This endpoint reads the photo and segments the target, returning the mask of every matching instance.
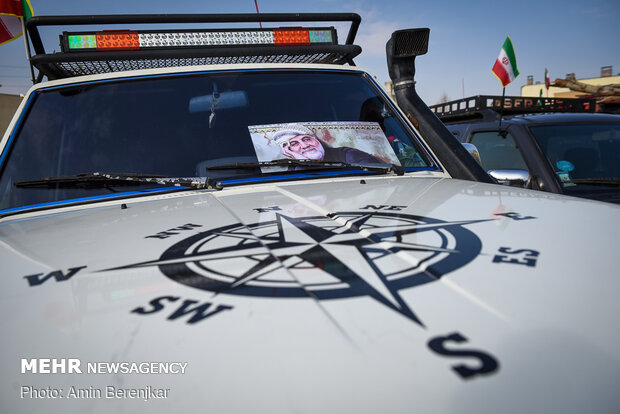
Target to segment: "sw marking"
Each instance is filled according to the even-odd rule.
[[[499,369],[499,363],[495,357],[483,351],[474,349],[464,349],[445,347],[448,342],[458,343],[464,343],[468,341],[464,336],[457,332],[444,336],[439,336],[431,339],[428,343],[428,347],[436,353],[443,356],[469,359],[474,358],[478,360],[478,366],[474,366],[462,364],[453,365],[452,368],[458,375],[464,379],[469,379],[475,376],[492,374]]]
[[[44,283],[51,278],[54,278],[57,282],[61,282],[69,280],[71,278],[78,272],[82,269],[86,268],[88,266],[81,266],[79,267],[70,268],[65,274],[62,270],[56,270],[51,272],[44,276],[43,277],[44,273],[35,274],[35,275],[24,276],[24,279],[26,279],[30,287],[38,286]]]
[[[515,250],[513,251],[507,247],[499,247],[499,253],[505,253],[501,255],[495,255],[493,259],[493,263],[505,263],[525,265],[531,267],[536,267],[537,259],[540,253],[538,251],[526,249]],[[512,258],[508,256],[519,256]]]
[[[153,235],[145,236],[145,238],[151,238],[164,239],[176,235],[180,234],[180,232],[192,230],[196,228],[202,227],[202,225],[189,223],[157,233]]]
[[[193,315],[185,322],[188,324],[193,324],[215,315],[223,311],[234,309],[233,306],[225,305],[217,305],[215,309],[208,311],[214,303],[207,302],[197,305],[199,302],[194,300],[186,299],[166,318],[169,320],[175,320],[186,315]],[[130,312],[140,315],[147,315],[156,313],[161,311],[166,307],[165,302],[176,302],[182,298],[173,296],[162,296],[154,299],[149,302],[150,308],[142,307],[135,308]]]

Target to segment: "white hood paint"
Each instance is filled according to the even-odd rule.
[[[247,412],[282,413],[587,412],[619,412],[620,356],[617,251],[620,208],[612,205],[456,180],[407,176],[347,179],[232,187],[216,192],[177,193],[121,202],[45,211],[26,218],[17,215],[0,220],[0,257],[2,281],[2,402],[9,412],[166,412],[189,409],[212,413]],[[185,374],[21,374],[21,358],[79,358],[84,371],[88,362],[187,362]],[[166,399],[105,398],[108,385],[118,388],[152,387],[170,390]],[[23,386],[60,389],[65,398],[20,399]],[[71,386],[104,390],[101,398],[70,399],[66,395]],[[194,307],[209,303],[202,309],[213,314],[191,324]],[[215,279],[229,289],[214,293]],[[249,269],[265,260],[262,273]],[[464,378],[455,368],[474,373]]]

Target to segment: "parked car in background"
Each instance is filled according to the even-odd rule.
[[[609,202],[620,203],[620,115],[612,114],[594,113],[595,101],[590,99],[570,99],[505,97],[504,115],[500,120],[501,96],[476,96],[430,107],[461,142],[474,144],[479,152],[483,168],[499,181],[511,185]]]

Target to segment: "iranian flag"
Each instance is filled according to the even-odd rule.
[[[508,36],[493,67],[492,71],[498,78],[504,87],[513,81],[519,74],[517,67],[515,55],[511,40]]]
[[[29,0],[0,0],[0,45],[12,40],[22,35],[22,31],[23,27],[22,23],[22,19],[26,20],[32,17],[32,7]]]

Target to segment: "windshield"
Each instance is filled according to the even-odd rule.
[[[618,181],[620,177],[620,121],[616,123],[599,123],[539,126],[530,128],[540,147],[546,156],[567,194],[587,191],[609,191],[609,188],[618,187]]]
[[[29,101],[27,112],[4,154],[0,180],[0,191],[3,195],[0,210],[29,205],[137,190],[141,188],[115,187],[113,182],[106,185],[78,186],[17,187],[16,183],[29,180],[94,172],[132,173],[170,177],[211,177],[223,182],[234,178],[236,183],[248,178],[285,176],[282,170],[261,168],[217,169],[218,165],[264,161],[265,148],[280,148],[281,158],[293,157],[293,145],[284,150],[283,139],[290,138],[278,129],[310,129],[329,148],[329,140],[339,139],[334,131],[345,129],[349,131],[370,130],[372,141],[362,149],[372,155],[366,159],[382,163],[394,163],[410,169],[434,168],[430,159],[409,128],[403,125],[391,106],[362,73],[337,71],[262,71],[258,70],[134,78],[76,85],[40,91]],[[351,149],[359,143],[349,137],[343,139],[345,150],[323,150],[329,154],[338,152],[348,156],[347,162],[363,159]],[[142,188],[154,188],[156,184],[144,183]],[[261,148],[266,143],[280,146]],[[285,178],[292,178],[289,170]]]

